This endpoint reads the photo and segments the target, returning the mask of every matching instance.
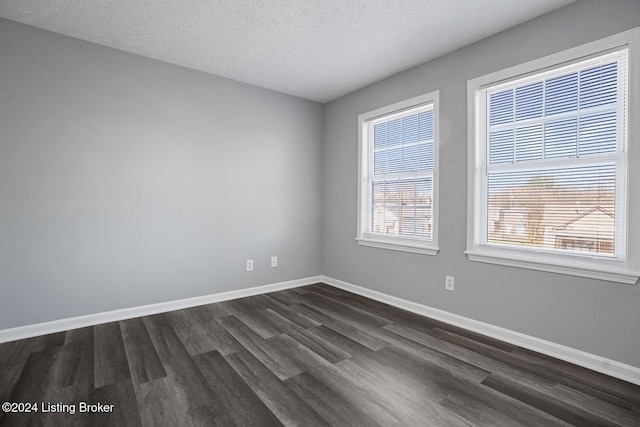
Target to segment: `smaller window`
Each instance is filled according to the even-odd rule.
[[[438,92],[434,92],[359,115],[359,178],[358,234],[356,240],[363,245],[433,255],[437,254],[437,193],[438,127],[437,123],[438,101]]]

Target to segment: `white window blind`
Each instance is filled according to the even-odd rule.
[[[483,178],[486,189],[483,206],[485,220],[482,231],[482,244],[503,245],[566,253],[587,253],[591,256],[623,258],[625,254],[624,203],[626,191],[626,149],[627,49],[623,49],[513,81],[484,88],[481,92],[485,111],[480,112],[485,121]]]
[[[435,255],[437,251],[437,216],[434,207],[436,203],[437,159],[437,91],[360,115],[360,168],[358,242],[365,245]]]
[[[370,231],[375,234],[396,235],[430,241],[432,232],[432,211],[434,152],[434,120],[432,104],[412,110],[392,119],[382,119],[369,124],[373,134],[373,173],[369,178],[371,188],[370,215]]]
[[[633,284],[637,283],[640,273],[640,197],[640,151],[636,147],[640,133],[640,100],[637,96],[640,84],[640,27],[467,81],[468,83],[468,220],[466,253],[469,260]]]

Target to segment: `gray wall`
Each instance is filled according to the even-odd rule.
[[[133,55],[0,19],[0,329],[69,317],[244,288],[319,274],[321,105],[244,84]],[[245,259],[255,259],[255,272],[245,273]],[[269,268],[270,255],[278,255],[280,267]]]
[[[208,294],[321,274],[607,357],[640,367],[640,287],[471,262],[464,255],[466,236],[466,80],[640,25],[640,1],[582,1],[321,106],[318,104],[91,44],[0,19],[0,329],[98,312]],[[437,89],[441,90],[441,146],[440,255],[431,257],[357,246],[356,242],[357,114]],[[444,274],[456,276],[456,292],[444,292]],[[254,258],[256,271],[244,273],[244,260]],[[279,255],[280,267],[268,268],[270,255]]]
[[[575,348],[640,367],[640,287],[522,269],[471,262],[465,257],[467,197],[467,123],[466,84],[469,79],[588,42],[640,25],[640,1],[601,1],[581,1],[450,54],[362,89],[325,105],[324,112],[323,183],[323,274],[365,287]],[[432,257],[358,246],[354,239],[356,235],[357,147],[357,115],[405,99],[439,89],[441,102],[440,213],[440,255]],[[444,290],[444,274],[456,276],[456,290],[452,293]]]

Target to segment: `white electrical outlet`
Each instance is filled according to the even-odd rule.
[[[253,261],[254,260],[247,260],[246,263],[246,271],[251,272],[249,271],[253,271],[254,266]]]
[[[445,283],[445,289],[450,291],[454,291],[454,277],[452,276],[446,276]]]
[[[279,266],[278,265],[278,260],[277,256],[272,256],[271,259],[271,268]]]

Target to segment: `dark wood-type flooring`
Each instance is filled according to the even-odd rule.
[[[73,404],[98,402],[115,405],[112,413],[0,413],[0,425],[165,426],[470,426],[559,426],[640,426],[640,387],[539,354],[395,308],[325,285],[319,284],[289,290],[0,344],[0,401]]]

